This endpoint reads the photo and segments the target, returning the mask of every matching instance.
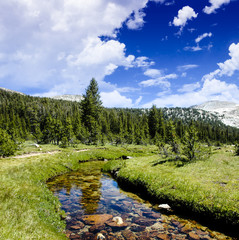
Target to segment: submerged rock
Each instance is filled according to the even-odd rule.
[[[189,235],[189,239],[192,240],[200,240],[200,238],[196,233],[192,232],[190,232]]]
[[[100,232],[97,236],[97,240],[104,240],[105,238],[105,236],[101,233]]]
[[[91,225],[102,225],[108,221],[109,220],[113,218],[113,215],[107,214],[98,214],[94,215],[86,215],[81,219],[86,223],[84,224]]]
[[[125,228],[128,227],[128,223],[124,222],[123,221],[121,217],[117,217],[113,218],[113,219],[106,222],[106,226],[107,225],[113,229],[114,230],[120,230]]]
[[[142,226],[134,224],[132,224],[130,228],[133,232],[141,232],[145,230],[146,226]]]
[[[136,240],[136,238],[134,234],[134,233],[129,230],[124,230],[123,232],[122,230],[122,235],[123,235],[125,239],[130,240]]]
[[[101,231],[105,229],[105,224],[101,225],[94,225],[89,228],[89,232],[96,233]]]
[[[153,225],[156,221],[157,220],[144,218],[138,217],[140,218],[135,218],[133,219],[134,223],[138,224],[139,225],[145,226],[149,226]]]
[[[111,219],[119,225],[123,224],[124,223],[122,218],[120,217],[113,217],[115,218]]]
[[[169,240],[170,238],[167,234],[161,233],[157,235],[157,238],[161,240]]]

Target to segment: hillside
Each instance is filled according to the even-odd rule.
[[[16,93],[21,95],[25,95],[25,94],[20,92],[8,89],[1,87],[0,86],[0,90],[5,91],[9,93]]]
[[[195,106],[191,107],[194,109],[203,110],[213,114],[218,117],[219,121],[220,120],[226,125],[239,128],[239,104],[237,104],[232,102],[220,101],[209,101],[202,104]]]

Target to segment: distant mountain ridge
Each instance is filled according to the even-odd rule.
[[[81,95],[74,95],[67,94],[63,95],[60,95],[52,97],[50,98],[54,99],[59,100],[74,101],[77,102],[81,102],[83,98]]]
[[[191,108],[203,110],[214,114],[226,125],[239,128],[239,104],[231,102],[224,101],[220,101],[214,100],[216,101],[209,101],[199,105],[194,106]]]
[[[12,93],[16,93],[21,95],[25,95],[25,94],[17,91],[11,90],[6,88],[0,87],[0,90],[6,91]]]

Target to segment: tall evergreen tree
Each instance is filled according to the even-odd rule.
[[[82,121],[84,125],[88,131],[90,136],[89,143],[91,143],[96,144],[99,140],[101,136],[100,130],[100,123],[99,125],[100,116],[102,112],[102,103],[100,99],[100,93],[99,95],[98,85],[95,79],[93,78],[90,83],[87,89],[86,88],[86,93],[87,94],[83,95],[83,100],[81,101],[82,117]]]
[[[154,139],[156,135],[157,131],[158,133],[159,123],[159,114],[157,109],[155,105],[153,105],[149,112],[148,122],[149,126],[149,132],[152,140],[153,139]]]

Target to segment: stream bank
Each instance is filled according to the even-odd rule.
[[[133,192],[145,199],[150,199],[151,202],[157,205],[165,203],[169,204],[177,215],[188,218],[192,218],[211,228],[225,233],[236,239],[239,239],[239,220],[238,197],[237,185],[235,185],[235,179],[239,171],[235,167],[235,176],[228,170],[232,176],[232,187],[228,188],[230,183],[227,179],[228,186],[220,184],[216,185],[218,183],[223,182],[223,178],[221,181],[215,181],[216,174],[207,175],[206,171],[212,171],[215,169],[220,170],[220,163],[217,159],[217,165],[206,162],[200,162],[188,165],[184,167],[180,168],[167,164],[166,165],[160,164],[155,167],[155,161],[156,157],[139,158],[121,162],[111,161],[104,166],[103,171],[111,174],[117,181],[122,189]],[[202,166],[205,170],[205,180],[202,176]],[[197,180],[197,170],[201,170],[199,180]],[[223,170],[227,175],[227,169],[223,166]],[[208,183],[211,177],[213,179],[212,183]],[[233,199],[235,205],[231,204]],[[193,172],[191,179],[190,172]],[[211,168],[207,167],[211,164]],[[239,162],[235,161],[236,165]]]
[[[108,175],[101,172],[104,162],[87,162],[80,164],[79,170],[62,175],[47,182],[50,189],[59,199],[62,205],[62,210],[66,211],[66,233],[68,238],[73,239],[84,239],[95,240],[100,233],[103,239],[115,240],[118,239],[122,240],[129,239],[134,240],[139,239],[179,239],[183,240],[190,239],[202,239],[206,240],[213,239],[232,239],[224,234],[210,230],[206,227],[201,225],[194,221],[188,219],[184,219],[173,214],[166,215],[161,212],[153,205],[149,202],[130,192],[126,192],[119,188],[118,184]],[[120,219],[121,223],[117,224],[113,219]]]

